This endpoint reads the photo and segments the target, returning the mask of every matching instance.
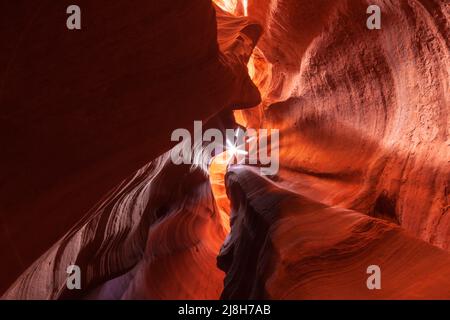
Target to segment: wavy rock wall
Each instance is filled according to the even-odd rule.
[[[44,39],[52,31],[38,20],[18,18],[23,27],[12,30],[1,28],[12,44],[0,56],[8,58],[0,74],[8,90],[0,91],[2,137],[16,136],[15,141],[1,141],[7,147],[1,163],[12,168],[1,184],[2,257],[11,261],[10,272],[2,273],[3,298],[166,299],[268,298],[275,299],[310,299],[363,298],[370,299],[449,298],[450,277],[448,200],[449,196],[449,5],[442,0],[376,1],[382,10],[382,30],[368,31],[366,25],[368,1],[356,0],[335,1],[249,0],[246,8],[243,1],[216,1],[228,14],[204,0],[188,5],[178,1],[150,6],[139,4],[144,10],[124,12],[126,19],[116,23],[114,17],[124,10],[122,4],[111,6],[95,27],[99,34],[62,41],[56,48],[47,40],[36,46],[31,39]],[[207,120],[224,109],[250,108],[262,101],[257,107],[234,112],[238,122],[250,128],[280,128],[280,172],[276,177],[262,178],[249,167],[211,164],[209,180],[199,168],[174,167],[163,154],[172,147],[165,138],[176,127],[190,127],[193,120]],[[66,266],[74,262],[83,269],[83,292],[65,290]],[[366,290],[367,265],[379,264],[383,272],[382,291]],[[39,91],[38,81],[30,85],[31,95],[18,95],[28,76],[49,84],[49,88],[62,88],[58,96]],[[73,83],[63,82],[63,74],[48,72],[49,59],[56,66],[72,61]],[[104,40],[118,28],[128,30],[119,41],[140,49],[133,52]],[[83,60],[68,53],[72,44],[83,45]],[[69,91],[73,108],[56,108]],[[88,72],[94,72],[90,83],[79,79]],[[117,48],[116,53],[105,57],[104,49]],[[45,9],[57,10],[54,4],[43,2]],[[139,32],[158,27],[158,34]],[[168,86],[162,91],[155,79]],[[50,55],[43,48],[49,47],[56,51]],[[33,43],[30,51],[18,50]],[[116,89],[127,82],[127,90]],[[160,57],[148,62],[148,56]]]
[[[257,47],[263,53],[256,60],[257,75],[255,79],[264,98],[260,107],[238,114],[249,127],[279,128],[281,137],[280,164],[283,169],[280,175],[288,188],[330,205],[337,205],[397,223],[410,234],[448,251],[450,243],[449,188],[450,175],[449,104],[450,36],[449,21],[450,11],[448,2],[436,0],[374,1],[349,0],[345,1],[301,1],[287,0],[255,1],[249,0],[248,14],[264,26],[265,32]],[[366,25],[366,10],[369,4],[378,4],[382,12],[382,30],[367,30]]]
[[[232,203],[231,234],[225,243],[218,258],[218,265],[227,273],[222,298],[229,299],[263,298],[276,299],[448,299],[450,221],[447,213],[449,206],[449,80],[449,5],[443,1],[314,1],[250,1],[247,15],[263,24],[265,32],[251,61],[250,70],[263,98],[261,105],[254,109],[236,112],[238,121],[249,128],[280,128],[280,174],[272,181],[262,179],[247,169],[240,167],[229,170],[227,181]],[[378,4],[382,11],[382,30],[369,31],[366,27],[366,9],[369,4]],[[371,265],[379,265],[383,275],[382,290],[368,290],[366,286],[366,268]]]
[[[139,11],[124,1],[101,9],[102,17],[95,21],[85,18],[91,31],[80,38],[61,37],[54,20],[58,10],[67,6],[46,2],[37,7],[51,15],[44,25],[39,17],[28,21],[34,29],[25,28],[17,50],[40,43],[35,50],[6,55],[12,61],[3,75],[8,87],[1,97],[2,106],[11,105],[10,109],[2,108],[2,138],[14,137],[14,141],[2,141],[7,148],[2,163],[11,168],[7,173],[13,182],[1,184],[2,241],[0,253],[9,263],[0,278],[3,289],[9,287],[3,298],[37,299],[80,298],[142,298],[219,298],[224,274],[215,267],[217,254],[229,227],[226,213],[217,209],[208,179],[198,173],[190,175],[189,168],[172,166],[167,155],[159,156],[171,148],[170,133],[177,128],[192,128],[194,120],[213,121],[215,114],[227,113],[227,109],[253,106],[260,102],[260,94],[247,73],[246,64],[261,32],[260,27],[244,18],[235,18],[207,1],[162,3],[158,1],[135,4]],[[151,283],[142,282],[144,287],[122,292],[131,280],[116,284],[111,296],[104,296],[100,286],[106,281],[123,275],[132,269],[138,279],[150,279]],[[24,88],[25,74],[17,72],[26,63],[34,68],[28,71],[34,79],[27,91],[39,86],[39,81],[49,81],[48,88],[56,92],[34,92],[17,98],[17,91]],[[83,271],[83,292],[66,290],[67,266],[76,263]],[[80,3],[86,12],[96,12],[103,7],[100,1],[95,3]],[[62,80],[67,71],[63,63],[69,63],[74,78]],[[63,107],[56,103],[68,95],[73,101]],[[178,287],[177,273],[187,281],[183,290]],[[46,55],[41,46],[47,45],[56,52]],[[186,175],[189,186],[180,185],[182,175]],[[48,65],[55,66],[54,72],[47,72]],[[187,269],[177,268],[182,260]],[[122,27],[118,39],[113,33]],[[10,11],[19,7],[3,5]],[[168,286],[169,278],[175,287]],[[17,161],[16,152],[22,153]],[[27,57],[36,54],[34,60]]]
[[[410,235],[395,224],[348,209],[328,206],[297,193],[292,192],[265,178],[249,168],[238,166],[228,171],[226,178],[227,189],[232,201],[231,233],[225,242],[218,259],[218,265],[226,274],[221,299],[366,299],[449,299],[450,257],[448,253]],[[369,290],[367,284],[369,276],[367,272],[368,266],[378,266],[381,271],[381,290]]]

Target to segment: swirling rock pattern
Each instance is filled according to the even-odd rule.
[[[11,49],[10,65],[2,75],[7,85],[1,96],[2,106],[10,104],[11,108],[2,108],[2,143],[6,148],[1,161],[9,170],[1,179],[10,182],[1,184],[1,202],[2,240],[0,254],[10,263],[5,267],[14,271],[1,273],[1,288],[12,283],[19,273],[40,256],[4,294],[4,298],[57,298],[104,297],[99,293],[88,293],[106,281],[140,268],[139,259],[157,259],[161,265],[141,263],[147,268],[141,277],[163,277],[157,270],[164,262],[176,266],[180,259],[205,259],[206,267],[199,263],[186,263],[192,270],[202,265],[204,277],[196,282],[206,284],[207,290],[200,284],[190,293],[168,287],[165,293],[150,287],[129,290],[124,297],[166,298],[193,297],[217,298],[220,294],[223,273],[215,267],[215,258],[225,235],[223,211],[212,223],[207,218],[217,213],[208,180],[196,180],[200,185],[192,185],[198,204],[181,193],[169,203],[164,199],[173,192],[187,168],[162,170],[168,163],[168,155],[157,157],[174,146],[169,137],[172,130],[182,127],[191,128],[193,120],[208,120],[224,109],[249,107],[260,103],[259,91],[249,78],[246,65],[262,29],[247,19],[234,17],[214,6],[209,0],[190,3],[183,1],[142,1],[131,6],[124,1],[113,5],[86,1],[79,4],[87,12],[102,12],[101,18],[94,21],[88,18],[90,32],[77,37],[65,37],[58,43],[60,28],[55,27],[58,10],[67,6],[46,1],[34,6],[50,15],[31,19],[32,31],[24,24],[23,36],[18,46],[33,49],[18,52]],[[76,263],[83,271],[83,292],[66,291],[66,267]],[[18,98],[17,91],[23,88],[24,73],[18,72],[34,53],[31,74],[35,80],[29,86],[30,94]],[[38,91],[40,76],[48,82],[48,89],[59,88],[54,94]],[[179,231],[178,220],[185,221],[181,228],[191,226],[181,238],[172,239],[170,235]],[[62,66],[67,60],[71,63],[73,79],[61,82],[67,71]],[[57,104],[68,91],[73,99],[62,109]],[[4,10],[19,15],[19,6],[2,4]],[[41,47],[51,42],[54,53],[46,56]],[[49,62],[61,68],[49,74],[46,69]],[[168,262],[158,257],[173,252],[173,257]],[[176,256],[182,247],[193,251]],[[171,206],[178,202],[179,208],[172,215]],[[185,272],[186,280],[196,281],[194,276]],[[116,88],[127,79],[127,88]],[[42,250],[54,242],[53,246],[42,255]],[[19,160],[15,157],[17,149],[23,154]],[[117,289],[112,296],[120,297],[121,290]],[[120,27],[119,38],[112,36]],[[155,247],[165,242],[165,246],[154,251]],[[207,233],[212,238],[200,241]],[[107,48],[115,54],[105,55]],[[14,141],[5,141],[6,137],[14,137]],[[45,25],[38,21],[49,18]],[[165,265],[162,273],[171,269]]]
[[[450,295],[450,257],[447,252],[410,236],[395,224],[346,209],[328,206],[282,188],[275,183],[260,176],[253,170],[243,167],[234,167],[227,173],[226,182],[233,208],[231,219],[232,224],[231,235],[225,243],[218,258],[218,265],[227,273],[221,298],[226,299],[448,299]],[[367,267],[376,264],[382,271],[382,290],[367,290]]]
[[[267,181],[258,183],[255,176],[247,172],[228,173],[231,187],[236,184],[230,241],[226,242],[218,259],[220,267],[227,272],[222,298],[328,299],[345,298],[357,299],[450,298],[448,286],[450,231],[448,186],[450,173],[449,122],[449,5],[444,1],[375,1],[382,9],[382,30],[370,31],[366,29],[364,13],[369,3],[365,1],[293,1],[288,0],[256,1],[249,0],[249,16],[259,21],[266,31],[258,44],[261,53],[256,55],[254,79],[261,91],[263,102],[258,108],[238,113],[240,122],[249,127],[280,128],[280,164],[283,168],[273,184]],[[368,290],[365,283],[367,266],[380,265],[386,278],[382,290]],[[255,276],[250,279],[242,277],[242,269]],[[447,251],[440,250],[416,239],[422,239]],[[253,258],[243,259],[250,252]]]
[[[0,277],[0,288],[5,299],[255,299],[450,299],[449,136],[449,4],[442,0],[374,0],[382,8],[382,30],[366,29],[366,0],[325,1],[283,0],[214,1],[194,1],[138,1],[135,8],[127,3],[79,2],[89,12],[102,11],[102,17],[87,17],[90,32],[67,38],[56,27],[58,14],[67,4],[42,1],[25,9],[24,3],[0,3],[0,11],[10,12],[18,24],[0,29],[0,34],[8,44],[0,56],[6,63],[0,65],[0,143],[4,147],[1,165],[9,170],[0,174],[0,258],[10,262]],[[273,177],[261,177],[254,168],[212,161],[208,175],[200,168],[173,165],[169,158],[171,130],[181,127],[190,128],[193,120],[223,121],[233,109],[238,123],[251,128],[280,129],[280,173]],[[83,291],[66,290],[66,266],[77,263],[83,271]],[[366,268],[378,264],[382,271],[382,290],[368,290]]]
[[[367,30],[366,23],[368,2],[358,0],[336,1],[304,1],[288,0],[254,1],[249,0],[249,15],[264,25],[265,33],[258,45],[264,56],[264,62],[254,65],[258,70],[256,79],[264,98],[262,105],[254,110],[239,112],[243,122],[250,127],[279,128],[281,138],[280,161],[283,171],[280,175],[293,191],[308,195],[329,205],[337,205],[397,223],[410,234],[446,250],[450,249],[449,180],[450,174],[449,113],[450,97],[449,92],[450,48],[449,5],[447,1],[434,0],[370,1],[380,6],[382,13],[382,30]]]

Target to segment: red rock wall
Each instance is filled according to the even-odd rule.
[[[224,287],[221,297],[225,299],[374,299],[449,299],[450,257],[447,252],[409,235],[401,228],[390,222],[368,216],[352,210],[324,205],[300,194],[292,192],[269,180],[263,178],[253,170],[241,166],[233,168],[227,173],[226,182],[232,204],[231,231],[218,257],[219,267],[226,272]],[[368,290],[368,266],[378,266],[381,271],[381,290]]]
[[[271,299],[448,299],[450,295],[449,168],[449,5],[441,0],[375,1],[382,8],[382,29],[370,31],[366,27],[368,1],[249,0],[247,9],[240,0],[228,8],[235,14],[248,13],[249,18],[231,16],[205,0],[187,4],[183,1],[139,3],[139,9],[120,2],[106,7],[99,19],[87,16],[89,33],[68,37],[54,26],[66,23],[57,13],[62,8],[48,1],[26,7],[26,1],[0,5],[18,20],[17,25],[0,29],[8,44],[0,64],[1,145],[6,147],[0,164],[11,169],[0,175],[0,258],[11,262],[0,276],[3,298],[168,299],[266,298]],[[251,108],[261,102],[257,107],[235,112],[237,121],[251,128],[280,128],[280,173],[275,177],[263,178],[249,167],[212,164],[209,179],[197,168],[177,167],[168,162],[169,134],[176,127],[190,128],[193,120],[210,120],[223,109]],[[83,269],[83,291],[66,290],[66,265],[77,263]],[[382,268],[382,291],[366,289],[367,266],[375,264]],[[102,2],[81,4],[94,13]],[[251,82],[245,66],[250,58],[249,72],[260,92]]]
[[[0,10],[8,18],[1,21],[0,36],[6,45],[0,52],[0,142],[2,153],[0,178],[0,261],[6,261],[0,276],[0,292],[4,291],[27,267],[67,233],[83,216],[122,181],[171,148],[170,135],[175,128],[191,128],[193,120],[207,120],[225,108],[253,106],[260,101],[259,93],[249,79],[245,65],[259,31],[241,21],[229,26],[218,41],[216,13],[211,1],[135,1],[132,5],[127,1],[81,1],[77,3],[82,9],[82,30],[73,33],[66,28],[66,9],[71,1],[1,1]],[[246,29],[249,35],[238,38],[240,29]]]
[[[293,0],[253,1],[249,0],[249,16],[263,23],[265,33],[258,45],[266,59],[265,64],[255,65],[265,76],[258,75],[264,101],[258,109],[244,112],[249,127],[280,128],[281,143],[280,160],[287,186],[293,190],[313,197],[325,203],[355,209],[369,215],[381,217],[399,224],[410,234],[448,251],[450,243],[449,189],[450,165],[449,130],[450,126],[449,109],[450,102],[449,87],[449,4],[438,0],[373,1],[369,4],[378,4],[382,12],[382,30],[367,30],[366,23],[368,2],[359,0],[339,1],[299,1]]]
[[[375,1],[382,9],[382,30],[369,31],[366,27],[366,1],[275,1],[249,1],[249,16],[258,20],[266,29],[253,62],[255,80],[264,99],[258,108],[236,113],[240,122],[252,128],[259,127],[280,129],[280,163],[282,170],[272,183],[241,167],[230,169],[227,188],[233,202],[231,237],[225,243],[218,259],[220,267],[227,273],[222,299],[264,298],[280,299],[448,299],[450,221],[447,213],[449,206],[449,80],[449,5],[443,1]],[[379,264],[383,275],[382,290],[368,290],[366,267]]]

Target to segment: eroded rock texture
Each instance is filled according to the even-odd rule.
[[[293,190],[308,194],[321,202],[353,209],[398,223],[410,234],[448,250],[450,245],[449,186],[450,171],[449,116],[449,65],[449,5],[447,1],[430,0],[390,1],[373,1],[369,3],[379,5],[382,11],[382,30],[368,31],[365,12],[369,2],[359,0],[339,1],[309,1],[280,0],[267,2],[265,6],[258,1],[249,1],[249,15],[257,19],[264,25],[266,32],[258,45],[270,66],[259,66],[266,76],[261,78],[262,95],[266,97],[260,108],[244,113],[249,127],[279,128],[281,132],[280,164],[285,170],[281,175]]]
[[[223,298],[448,298],[448,253],[450,237],[449,198],[450,156],[449,131],[449,4],[444,1],[371,1],[381,7],[383,14],[382,31],[367,31],[363,13],[369,4],[365,1],[280,1],[249,1],[249,16],[259,20],[266,31],[258,46],[260,50],[254,57],[255,80],[261,90],[264,102],[256,109],[239,113],[239,120],[249,127],[279,128],[281,137],[280,160],[282,170],[276,180],[278,184],[301,200],[280,200],[262,195],[277,194],[270,186],[258,189],[252,178],[229,178],[252,187],[241,192],[232,242],[226,244],[219,262],[228,273]],[[369,264],[379,264],[389,275],[389,281],[380,292],[368,291],[363,280],[364,270]],[[239,271],[249,266],[241,258],[243,252],[253,252],[248,236],[268,246],[252,254],[259,257],[257,263],[251,261],[255,279],[242,281]],[[268,235],[248,232],[255,220],[264,220]],[[440,251],[415,239],[422,239],[448,252]],[[371,219],[366,216],[377,217],[389,222]],[[281,211],[278,218],[273,217],[277,209]],[[271,201],[280,202],[274,209]],[[404,278],[413,273],[414,280]],[[391,223],[401,226],[402,230],[394,227]],[[287,211],[290,218],[282,218]],[[359,211],[348,211],[333,206]],[[432,260],[445,262],[433,264]]]
[[[14,24],[1,21],[0,35],[6,40],[0,63],[0,142],[2,149],[0,183],[0,260],[4,261],[0,282],[3,298],[90,299],[412,299],[450,299],[450,219],[448,213],[450,192],[449,87],[450,8],[445,0],[344,0],[340,1],[272,0],[216,0],[217,6],[208,1],[141,1],[133,2],[79,1],[84,13],[87,32],[67,36],[60,10],[64,12],[69,2],[40,1],[38,5],[24,0],[0,4],[0,12],[9,12]],[[208,121],[211,127],[227,128],[229,110],[234,110],[236,122],[248,128],[280,129],[280,174],[262,178],[257,168],[213,161],[207,173],[200,167],[174,166],[169,159],[170,133],[175,128],[191,128],[194,120]],[[83,290],[66,290],[67,265],[78,264],[82,271]],[[378,4],[382,11],[382,30],[366,29],[368,4]],[[382,290],[367,290],[367,269],[371,264],[382,267]],[[94,17],[89,12],[103,12]]]
[[[220,267],[227,272],[222,298],[227,299],[432,299],[444,299],[449,297],[450,257],[447,252],[409,235],[397,225],[347,209],[328,206],[282,188],[245,167],[236,167],[228,172],[226,180],[233,206],[231,235],[225,244],[218,259]],[[382,290],[368,290],[366,269],[372,265],[378,265],[383,272]]]
[[[132,5],[125,1],[115,3],[83,1],[79,4],[88,15],[84,19],[89,32],[67,36],[67,29],[60,30],[60,11],[65,12],[67,2],[44,1],[38,5],[27,1],[17,4],[2,3],[1,10],[22,17],[21,9],[31,9],[29,18],[1,29],[10,37],[16,32],[22,32],[19,42],[1,54],[9,64],[2,71],[5,87],[1,95],[1,143],[3,148],[2,165],[9,171],[2,171],[1,206],[2,240],[0,253],[6,269],[0,277],[3,290],[52,244],[57,243],[28,269],[3,297],[10,298],[54,298],[87,295],[90,288],[133,267],[143,257],[148,237],[157,242],[150,244],[151,250],[166,240],[155,238],[164,237],[174,245],[158,249],[166,255],[181,248],[194,249],[207,230],[211,237],[198,255],[209,254],[210,274],[223,274],[214,265],[223,235],[209,229],[208,214],[213,215],[211,191],[207,180],[191,187],[195,190],[207,182],[208,192],[199,191],[198,197],[191,199],[180,191],[180,198],[173,199],[162,208],[148,199],[159,198],[160,191],[171,196],[184,170],[163,179],[160,186],[155,180],[163,160],[157,158],[173,146],[169,136],[175,128],[191,128],[194,120],[208,120],[223,109],[253,106],[260,102],[260,95],[247,72],[246,65],[262,29],[243,18],[235,18],[215,7],[209,0],[191,2],[182,1],[141,1]],[[65,292],[66,266],[74,263],[82,267],[85,292]],[[171,238],[179,231],[178,221],[183,210],[191,213],[188,217],[200,220],[181,239]],[[167,287],[168,294],[179,292],[179,296],[164,295],[161,291],[142,293],[141,298],[196,297],[203,287],[193,288],[187,284],[193,291],[185,294]],[[180,202],[178,215],[168,217],[161,227],[170,230],[169,234],[159,231],[148,234],[150,225],[173,210],[176,200]],[[210,298],[219,297],[222,279],[201,295]],[[46,13],[41,16],[32,16],[36,9]],[[103,12],[99,17],[89,16],[89,12]],[[187,227],[192,221],[186,218],[181,227]],[[186,259],[192,270],[202,264],[192,264]],[[184,208],[183,198],[193,204]],[[173,267],[179,262],[174,254]],[[198,226],[200,235],[194,237]],[[41,83],[46,83],[44,92]]]

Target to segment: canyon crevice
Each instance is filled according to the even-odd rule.
[[[6,44],[0,55],[0,144],[2,148],[0,183],[0,261],[7,261],[0,276],[0,291],[3,299],[450,299],[450,116],[450,5],[444,0],[376,0],[382,11],[382,30],[368,30],[366,26],[368,0],[327,1],[259,0],[138,1],[134,3],[81,0],[88,32],[66,36],[58,13],[68,4],[64,1],[1,3],[0,11],[9,13],[14,25],[3,23],[0,33]],[[170,133],[177,128],[190,128],[197,119],[211,128],[260,128],[280,130],[278,175],[262,177],[257,166],[223,163],[217,154],[206,167],[172,164]],[[67,266],[74,264],[82,269],[82,291],[66,288]],[[367,290],[367,269],[372,264],[382,269],[382,290]]]

